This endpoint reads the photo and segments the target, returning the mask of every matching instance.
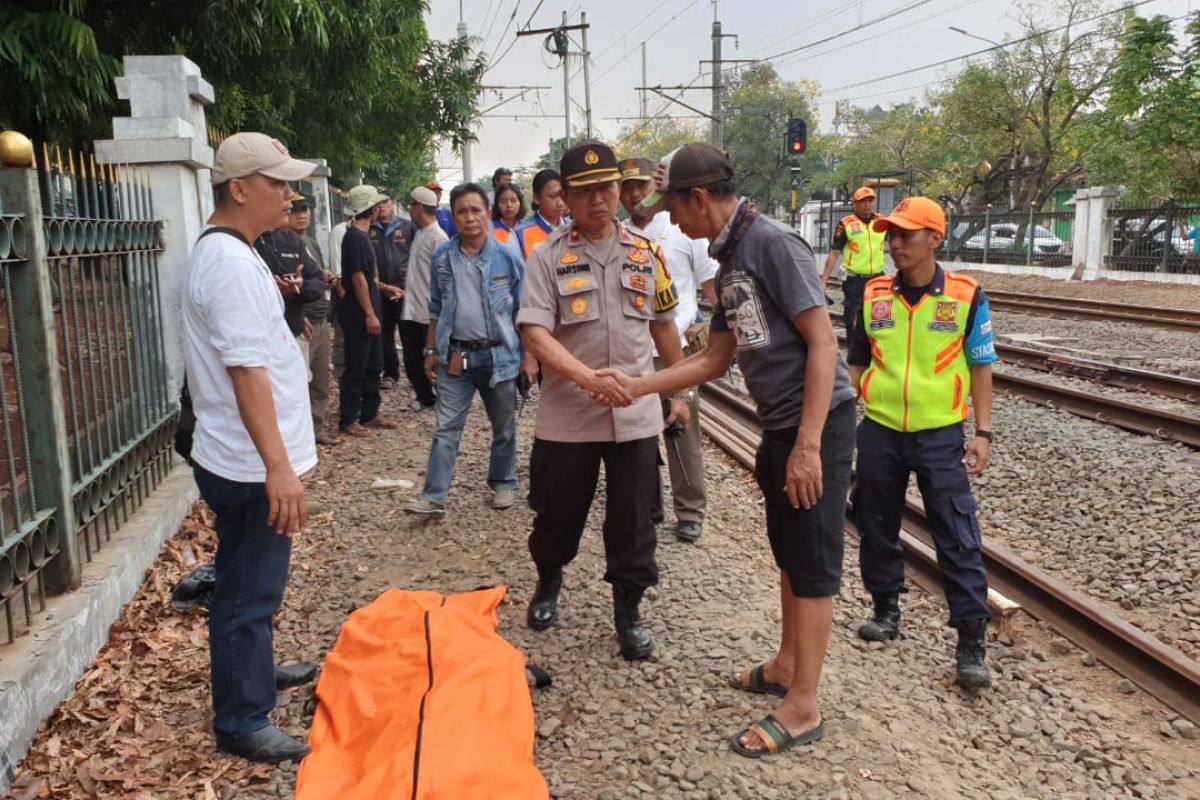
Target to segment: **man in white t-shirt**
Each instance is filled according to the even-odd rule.
[[[699,321],[697,295],[698,287],[711,304],[716,300],[714,281],[719,265],[708,256],[708,240],[692,240],[671,223],[668,213],[649,214],[639,203],[652,189],[651,181],[656,165],[648,159],[625,159],[618,163],[621,174],[621,203],[630,217],[631,224],[660,247],[679,296],[675,319],[685,357],[698,349],[690,345],[686,332]],[[683,431],[669,429],[664,432],[674,508],[677,520],[676,535],[681,541],[694,542],[701,536],[706,505],[706,484],[702,453],[700,419],[697,393],[693,390],[688,393],[691,414],[689,423]],[[654,516],[658,522],[662,517],[660,492],[660,506]],[[655,367],[663,368],[655,351]]]
[[[317,463],[307,386],[307,370],[299,347],[284,319],[282,298],[270,271],[250,244],[264,232],[286,225],[292,192],[288,182],[308,177],[314,165],[291,158],[283,144],[261,133],[237,133],[219,145],[212,173],[217,206],[190,257],[183,299],[184,356],[196,422],[191,459],[201,496],[217,516],[216,580],[209,615],[214,731],[219,749],[254,761],[275,762],[301,759],[309,748],[273,725],[269,718],[278,688],[311,681],[316,671],[311,663],[276,668],[272,643],[272,623],[286,587],[292,538],[306,525],[305,489],[299,477]]]
[[[422,186],[414,189],[410,194],[409,215],[417,230],[411,245],[404,287],[406,301],[402,313],[400,328],[405,371],[415,395],[412,405],[414,412],[434,408],[436,400],[434,388],[425,372],[423,351],[428,331],[432,256],[435,249],[449,239],[438,223],[436,197],[432,190]]]

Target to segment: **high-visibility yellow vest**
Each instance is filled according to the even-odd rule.
[[[842,265],[848,273],[863,277],[870,277],[880,273],[885,269],[884,250],[886,232],[875,232],[872,224],[875,218],[865,222],[853,213],[841,220],[846,236],[846,245],[842,252]]]
[[[964,351],[968,316],[978,283],[969,277],[945,272],[942,294],[926,293],[916,307],[910,307],[899,291],[892,291],[893,276],[881,276],[869,281],[864,290],[863,323],[871,345],[871,363],[860,379],[860,389],[867,417],[891,429],[907,432],[935,429],[961,422],[970,414],[967,402],[971,388],[970,370]]]

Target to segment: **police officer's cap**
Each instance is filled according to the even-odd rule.
[[[315,204],[313,196],[299,192],[293,192],[291,199],[291,207],[293,211],[308,210],[312,209]]]
[[[646,158],[629,158],[621,160],[618,166],[620,171],[622,185],[627,181],[649,181],[653,179],[656,166],[654,162]]]
[[[601,142],[585,141],[567,150],[562,157],[560,163],[560,171],[565,186],[569,188],[616,181],[621,177],[616,158],[611,148]]]

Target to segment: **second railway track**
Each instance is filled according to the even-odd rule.
[[[991,587],[1020,604],[1026,611],[1079,645],[1177,712],[1194,721],[1200,721],[1200,665],[1180,651],[1160,642],[1116,613],[1002,547],[984,541],[983,554]],[[706,435],[745,467],[753,471],[760,430],[752,406],[730,388],[718,382],[705,385],[701,390],[701,409]],[[926,585],[940,580],[932,543],[921,502],[908,498],[901,538],[908,562]]]

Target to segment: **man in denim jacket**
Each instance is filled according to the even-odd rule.
[[[499,244],[490,234],[489,204],[484,188],[471,182],[453,189],[449,200],[458,234],[437,249],[432,257],[429,308],[429,328],[424,352],[426,373],[437,386],[436,421],[422,496],[405,510],[426,515],[443,514],[463,428],[476,390],[480,394],[494,430],[487,483],[493,490],[492,508],[505,509],[513,505],[515,497],[516,403],[516,378],[522,370],[532,379],[536,378],[537,362],[524,354],[515,325],[524,267],[516,253]]]

